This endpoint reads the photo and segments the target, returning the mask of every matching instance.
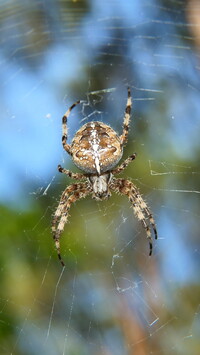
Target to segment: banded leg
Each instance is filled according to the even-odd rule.
[[[62,119],[62,141],[63,147],[71,156],[71,147],[68,143],[67,145],[67,135],[68,131],[67,126],[67,120],[69,116],[71,111],[76,105],[80,103],[80,100],[76,102],[67,110]]]
[[[84,179],[86,179],[85,175],[80,173],[74,173],[69,170],[68,170],[64,168],[60,165],[58,165],[58,170],[60,173],[64,173],[65,174],[69,177],[73,179],[79,180]]]
[[[126,144],[128,137],[129,126],[131,114],[131,109],[132,105],[131,94],[130,88],[128,88],[128,94],[127,103],[124,116],[123,127],[123,131],[121,136],[120,137],[121,145],[124,146]]]
[[[63,191],[63,192],[61,196],[59,204],[54,214],[52,221],[52,232],[54,236],[55,234],[57,229],[57,225],[58,221],[62,214],[64,207],[66,201],[70,195],[71,194],[79,187],[79,184],[73,184],[69,186]]]
[[[134,154],[130,156],[120,165],[116,168],[112,170],[111,171],[111,172],[113,175],[121,173],[130,163],[131,162],[136,158],[136,153],[134,153]]]
[[[132,206],[135,214],[136,216],[141,222],[146,231],[146,234],[149,241],[149,249],[150,247],[149,255],[153,254],[152,253],[152,242],[151,231],[146,221],[146,215],[151,225],[155,235],[155,239],[157,239],[157,232],[155,223],[151,213],[147,206],[146,202],[143,199],[139,192],[135,187],[133,183],[127,180],[123,179],[113,179],[113,181],[111,184],[110,188],[116,192],[125,195],[127,195]]]
[[[62,259],[60,252],[60,237],[62,232],[63,232],[65,224],[67,223],[69,215],[69,210],[71,206],[71,204],[82,198],[86,197],[91,191],[91,189],[88,189],[88,184],[86,183],[80,183],[78,184],[74,184],[68,187],[64,192],[61,197],[61,199],[58,207],[55,213],[52,225],[53,237],[55,242],[55,246],[57,251],[58,257],[61,262],[63,266],[65,265]],[[69,195],[69,187],[70,189],[71,195]]]
[[[142,211],[144,211],[147,217],[154,232],[155,239],[157,239],[157,231],[155,222],[153,216],[146,203],[143,199],[138,190],[139,189],[134,188],[135,190],[135,197],[137,202],[141,207]]]

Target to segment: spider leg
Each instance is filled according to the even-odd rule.
[[[143,199],[138,190],[134,185],[133,183],[128,180],[124,179],[113,179],[110,185],[110,188],[116,192],[125,195],[127,195],[132,206],[135,214],[136,216],[141,222],[146,231],[147,238],[149,241],[149,249],[150,247],[149,255],[153,254],[152,253],[153,246],[152,245],[152,240],[151,231],[149,226],[146,221],[146,215],[148,219],[150,224],[151,225],[155,235],[155,239],[157,239],[157,232],[155,222],[150,211],[147,206],[146,202]]]
[[[58,257],[61,262],[63,266],[65,265],[62,259],[60,251],[60,237],[62,232],[63,232],[65,224],[66,224],[69,216],[69,210],[71,206],[71,204],[82,198],[86,197],[91,191],[91,189],[88,189],[88,184],[86,183],[80,183],[76,184],[73,184],[66,188],[61,197],[60,202],[56,211],[52,222],[52,226],[53,238],[55,242],[55,246],[57,251]]]
[[[113,175],[118,174],[122,172],[136,157],[136,153],[134,153],[134,154],[130,156],[121,164],[116,168],[112,170],[111,171],[111,172]]]
[[[130,88],[128,88],[128,93],[127,104],[125,110],[123,125],[123,131],[121,136],[120,137],[121,144],[123,147],[126,143],[128,138],[129,125],[131,114],[131,109],[132,105],[131,94]]]
[[[155,221],[151,212],[148,207],[146,203],[143,199],[138,190],[135,187],[135,197],[138,202],[138,203],[141,207],[141,208],[145,213],[151,225],[154,232],[155,239],[157,239],[158,235],[157,237],[157,231]]]
[[[84,179],[86,178],[84,174],[78,173],[74,173],[69,170],[68,170],[64,168],[60,165],[58,165],[58,170],[60,173],[64,173],[65,174],[71,178],[78,180]]]
[[[68,186],[63,192],[61,196],[59,204],[54,214],[52,221],[52,231],[53,235],[55,235],[57,227],[57,223],[59,219],[62,214],[64,207],[64,205],[70,194],[73,193],[74,190],[77,189],[77,184],[73,184],[69,186]]]
[[[71,147],[67,142],[67,135],[68,131],[67,124],[67,120],[69,116],[71,111],[76,105],[80,103],[80,100],[76,102],[67,110],[62,119],[62,141],[63,147],[67,152],[67,153],[71,155]]]

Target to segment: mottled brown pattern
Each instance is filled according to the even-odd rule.
[[[95,159],[95,155],[99,155],[99,161],[101,173],[105,172],[115,166],[121,158],[123,152],[120,141],[120,138],[114,130],[109,126],[101,122],[97,122],[87,123],[78,130],[73,139],[71,146],[72,158],[75,164],[82,170],[88,173],[96,174]],[[94,133],[95,141],[97,142],[98,148],[95,153],[93,148],[94,144],[94,139],[92,139],[91,135],[92,131]],[[90,127],[92,123],[93,127]]]

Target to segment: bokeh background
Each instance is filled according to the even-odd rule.
[[[1,113],[0,234],[1,238],[0,257],[0,353],[17,355],[34,354],[100,355],[199,354],[200,307],[199,208],[200,187],[199,172],[200,148],[200,5],[198,0],[47,0],[7,0],[0,3],[0,93]],[[131,89],[134,103],[129,139],[123,158],[137,151],[137,158],[122,174],[137,185],[154,214],[160,238],[154,244],[153,256],[149,257],[145,232],[134,216],[127,199],[113,194],[109,201],[97,202],[87,198],[76,203],[71,210],[71,217],[61,239],[61,252],[67,266],[63,270],[57,258],[51,234],[51,219],[62,191],[72,180],[56,172],[58,163],[77,172],[61,145],[61,116],[76,99],[84,100],[82,104],[75,108],[69,119],[69,140],[82,124],[91,120],[99,120],[111,125],[116,131],[121,132],[128,85]]]

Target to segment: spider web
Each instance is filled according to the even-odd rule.
[[[200,6],[197,0],[165,0],[59,1],[1,1],[0,23],[1,27],[0,73],[1,77],[1,145],[2,149],[1,170],[1,285],[0,354],[82,354],[106,355],[159,354],[198,354],[199,346],[199,237],[199,133],[200,101],[199,97],[200,41]],[[57,206],[61,192],[72,181],[58,174],[56,168],[58,163],[77,172],[61,146],[61,116],[74,101],[81,99],[81,105],[76,107],[69,117],[69,141],[80,125],[91,120],[99,120],[111,125],[116,131],[121,132],[128,85],[131,89],[133,100],[133,111],[129,140],[124,152],[124,158],[137,151],[137,159],[124,171],[123,176],[130,179],[140,190],[153,213],[157,224],[159,239],[153,244],[153,254],[150,258],[145,232],[134,216],[127,199],[113,194],[109,201],[97,202],[89,198],[77,202],[70,211],[71,216],[61,240],[61,251],[67,267],[62,269],[54,249],[50,229],[51,216]]]

